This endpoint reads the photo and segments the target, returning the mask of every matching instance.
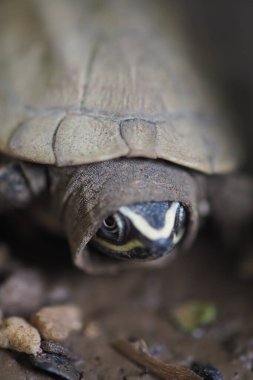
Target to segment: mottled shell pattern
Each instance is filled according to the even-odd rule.
[[[209,174],[216,173],[225,173],[235,169],[240,162],[240,151],[237,139],[233,137],[230,127],[215,104],[208,87],[203,86],[196,66],[191,58],[191,51],[178,27],[172,6],[167,2],[166,15],[158,9],[162,2],[119,0],[2,0],[0,6],[0,151],[13,157],[38,163],[62,166],[83,164],[123,157],[145,157],[165,160]]]

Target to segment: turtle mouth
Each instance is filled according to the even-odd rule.
[[[98,255],[107,257],[115,260],[126,261],[153,261],[164,257],[169,255],[175,249],[175,245],[171,239],[161,239],[155,242],[150,242],[137,240],[132,240],[126,244],[122,246],[116,246],[106,242],[102,242],[99,238],[95,237],[89,242],[89,247]],[[183,230],[182,233],[183,236]]]
[[[169,255],[173,248],[169,247],[168,243],[164,246],[155,247],[149,248],[140,245],[130,250],[122,251],[116,252],[104,247],[101,251],[101,246],[94,239],[89,245],[97,254],[104,255],[111,258],[111,259],[125,261],[152,261],[163,257]],[[135,244],[137,245],[139,243],[139,242]]]

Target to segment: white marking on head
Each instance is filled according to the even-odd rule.
[[[147,221],[147,220],[127,207],[122,207],[118,210],[128,218],[139,232],[144,236],[151,240],[155,241],[161,239],[165,239],[169,238],[173,231],[177,211],[180,206],[178,202],[173,202],[171,206],[166,213],[164,225],[161,229],[157,229],[151,226]]]
[[[175,233],[173,237],[173,244],[176,245],[180,242],[185,232],[185,228],[182,228],[178,233],[178,234]]]

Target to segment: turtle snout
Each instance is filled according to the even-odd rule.
[[[172,251],[174,247],[171,244],[170,239],[161,239],[154,242],[150,242],[145,244],[145,248],[146,256],[145,254],[147,260],[154,260],[163,257],[167,255]]]

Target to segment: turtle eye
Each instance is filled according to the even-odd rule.
[[[105,219],[101,228],[100,231],[104,237],[114,240],[121,241],[124,235],[124,232],[125,228],[124,223],[122,219],[119,214],[114,214]]]
[[[117,223],[114,217],[112,216],[109,217],[103,221],[103,226],[106,230],[111,232],[112,233],[117,233],[118,229]]]

